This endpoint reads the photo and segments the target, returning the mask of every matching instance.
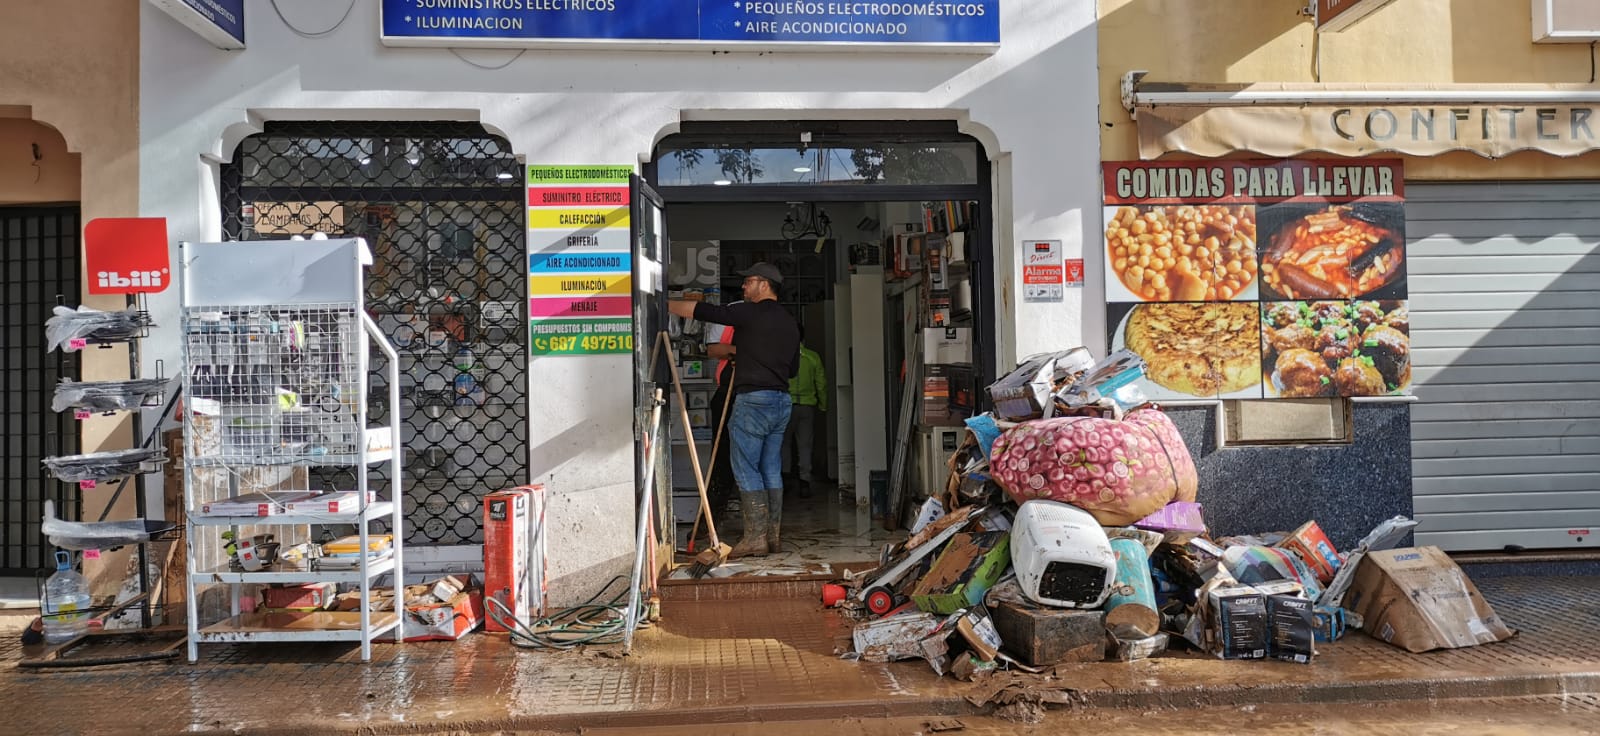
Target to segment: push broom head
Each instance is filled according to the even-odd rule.
[[[702,578],[714,568],[726,562],[731,552],[731,547],[724,543],[711,544],[697,555],[689,568],[690,576],[696,579]]]

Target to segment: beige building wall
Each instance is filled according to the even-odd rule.
[[[1298,14],[1307,4],[1296,0],[1099,0],[1099,85],[1102,160],[1138,159],[1136,127],[1120,100],[1121,75],[1131,70],[1148,70],[1147,82],[1214,83],[1373,83],[1387,85],[1529,83],[1594,83],[1597,77],[1588,44],[1532,44],[1532,6],[1528,0],[1394,0],[1341,32],[1316,34],[1311,18]],[[1466,151],[1434,157],[1404,157],[1406,178],[1415,180],[1600,178],[1600,154],[1563,158],[1535,152],[1520,152],[1499,160],[1490,160]]]
[[[99,217],[138,216],[139,1],[133,0],[73,0],[69,2],[45,2],[38,0],[0,0],[0,125],[0,204],[80,201],[83,223]],[[125,417],[92,419],[81,423],[84,451],[119,449],[132,446],[131,421]],[[126,349],[92,350],[83,357],[83,380],[106,380],[128,377]],[[109,490],[85,492],[85,515],[96,519],[108,498]],[[122,308],[122,299],[83,296],[82,303],[105,309]],[[131,493],[124,493],[111,518],[132,516],[134,500]],[[41,146],[40,168],[33,167],[29,142]],[[107,555],[104,568],[117,570],[126,558]],[[97,591],[104,591],[108,583],[92,569]]]

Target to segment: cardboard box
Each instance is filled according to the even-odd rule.
[[[1085,347],[1066,351],[1029,356],[1015,369],[986,388],[999,418],[1009,421],[1021,421],[1047,416],[1047,410],[1053,410],[1052,393],[1057,382],[1085,372],[1094,365],[1093,357]]]
[[[1323,643],[1336,641],[1344,635],[1349,625],[1348,614],[1344,608],[1323,606],[1318,605],[1313,608],[1313,635],[1316,642]]]
[[[927,328],[942,328],[948,326],[952,319],[952,307],[953,301],[951,292],[947,289],[931,289],[926,292],[926,301],[928,308],[923,326]]]
[[[924,258],[925,266],[924,271],[930,290],[943,290],[948,289],[949,281],[949,270],[948,245],[945,234],[937,233],[930,233],[924,241]]]
[[[970,328],[945,327],[923,329],[923,349],[925,365],[943,364],[972,364],[972,344]]]
[[[1273,658],[1300,663],[1309,663],[1314,655],[1315,627],[1312,601],[1300,595],[1272,594],[1266,597],[1267,613],[1272,636],[1269,652]]]
[[[1412,652],[1422,652],[1444,648],[1459,648],[1505,640],[1516,634],[1498,616],[1461,569],[1440,548],[1430,546],[1368,552],[1361,561],[1344,605],[1362,617],[1364,630],[1372,636]]]
[[[530,497],[521,487],[489,493],[485,498],[484,549],[486,606],[497,603],[504,607],[502,614],[523,623],[530,623],[535,615],[532,602],[532,577],[529,567],[531,557],[530,518]],[[487,625],[487,631],[508,631],[491,618]]]
[[[928,613],[908,612],[860,624],[854,627],[852,635],[854,649],[865,661],[880,662],[923,657],[922,640],[937,629],[941,622],[940,618]]]
[[[287,503],[287,514],[353,515],[359,513],[361,494],[357,491],[340,491],[329,493],[322,493],[303,500]],[[367,491],[367,504],[375,503],[375,492]]]
[[[1090,610],[1050,608],[1017,601],[1008,600],[991,604],[993,621],[1003,643],[1002,650],[1030,666],[1045,667],[1061,663],[1102,661],[1105,654],[1105,633],[1100,611]]]
[[[512,611],[512,618],[527,622],[543,614],[547,599],[547,546],[544,533],[547,496],[543,484],[533,484],[492,492],[485,497],[484,551],[485,569],[485,611],[490,599],[499,601]],[[505,631],[490,619],[487,626],[488,631]]]
[[[1010,564],[1009,532],[958,533],[954,536],[913,590],[911,596],[920,610],[947,615],[982,602],[986,593],[999,579]]]
[[[327,582],[263,588],[260,592],[262,601],[262,607],[270,611],[314,611],[332,607],[337,593],[337,585]]]
[[[918,224],[908,223],[900,226],[900,231],[894,234],[893,271],[896,278],[906,278],[921,270],[923,251],[926,235]]]
[[[1325,585],[1331,583],[1344,561],[1316,521],[1308,521],[1293,532],[1277,545],[1296,554],[1317,577],[1320,582]]]
[[[1261,591],[1249,586],[1217,587],[1210,591],[1207,597],[1208,614],[1211,622],[1210,651],[1223,659],[1259,659],[1266,658],[1270,641],[1266,597]]]
[[[482,590],[475,588],[458,592],[446,602],[431,601],[406,606],[407,615],[403,618],[402,629],[404,641],[456,641],[476,629],[486,619]]]

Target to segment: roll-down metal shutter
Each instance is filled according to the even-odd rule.
[[[1406,206],[1415,393],[1420,401],[1413,409],[1413,471],[1418,544],[1436,544],[1448,550],[1493,550],[1515,545],[1531,549],[1600,547],[1600,445],[1600,195],[1600,183],[1408,184]]]

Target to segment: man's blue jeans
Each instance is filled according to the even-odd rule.
[[[782,446],[792,407],[792,399],[787,391],[769,391],[745,392],[736,396],[729,418],[733,472],[741,492],[752,492],[782,488]]]

